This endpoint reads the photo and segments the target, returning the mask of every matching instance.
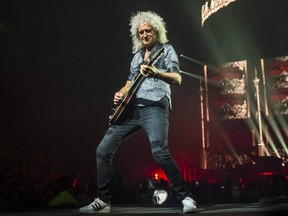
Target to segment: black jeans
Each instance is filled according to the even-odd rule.
[[[168,148],[168,140],[169,118],[169,110],[158,106],[148,106],[148,107],[134,110],[134,118],[127,120],[120,125],[113,125],[109,127],[105,134],[96,151],[97,165],[98,189],[98,198],[106,202],[109,202],[111,198],[111,184],[113,172],[112,169],[112,162],[113,156],[116,152],[119,146],[130,136],[141,129],[144,129],[148,136],[150,142],[152,154],[154,159],[157,163],[164,171],[172,186],[177,195],[179,201],[189,195],[184,181],[177,165],[171,155]]]

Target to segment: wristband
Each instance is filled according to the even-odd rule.
[[[160,76],[160,74],[157,70],[157,73],[155,77],[154,76],[154,81],[158,81]]]

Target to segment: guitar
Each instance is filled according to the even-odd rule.
[[[145,77],[140,72],[135,79],[135,80],[128,90],[126,94],[124,95],[122,99],[115,108],[111,109],[114,111],[112,115],[109,116],[109,125],[111,125],[115,124],[131,100],[131,99],[142,82],[144,81]],[[153,63],[160,55],[164,50],[164,47],[162,47],[144,64],[149,66],[153,64]]]

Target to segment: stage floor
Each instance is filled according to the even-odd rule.
[[[271,215],[288,215],[288,202],[281,203],[269,203],[261,204],[263,203],[245,204],[228,204],[214,205],[198,206],[197,212],[193,213],[185,214],[186,215],[195,215],[204,214],[205,216],[212,215],[227,216],[231,215],[235,216],[246,215],[244,216]],[[182,210],[179,206],[159,206],[143,205],[139,206],[129,205],[114,205],[112,209],[111,213],[104,213],[100,215],[104,215],[134,215],[155,215],[160,216],[169,215],[183,215]],[[1,212],[2,216],[17,216],[21,215],[26,216],[65,216],[86,215],[78,213],[78,208],[67,208],[61,209],[55,209],[31,210],[7,212]]]

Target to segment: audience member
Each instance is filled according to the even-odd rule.
[[[15,146],[0,142],[0,211],[20,210],[30,208],[45,208],[48,206],[58,206],[71,207],[75,205],[83,206],[91,202],[91,198],[95,196],[97,189],[95,186],[97,179],[93,173],[94,167],[85,166],[85,171],[71,160],[66,159],[70,157],[61,157],[53,152],[48,155],[46,150],[42,152],[24,145]],[[271,180],[261,184],[252,178],[247,184],[243,185],[240,194],[240,185],[233,186],[233,181],[227,180],[223,182],[209,182],[204,180],[199,182],[191,182],[191,188],[194,193],[199,204],[238,203],[243,202],[248,203],[265,202],[287,202],[288,191],[287,180],[284,174],[280,173],[273,176]],[[134,197],[133,191],[125,189],[124,184],[121,179],[121,190],[125,195],[129,204]],[[71,181],[67,181],[67,176],[75,177],[77,181],[75,185],[71,185]],[[116,180],[115,191],[120,183]],[[228,188],[230,188],[230,196],[227,195]],[[115,200],[115,202],[122,201],[122,196],[120,200]],[[58,187],[62,184],[61,189]]]
[[[72,183],[69,177],[65,176],[61,176],[57,181],[57,184],[59,192],[48,204],[48,206],[53,207],[57,207],[55,206],[61,207],[65,207],[63,206],[70,207],[75,207],[79,206],[79,202],[74,198],[70,191],[71,187],[72,187]]]
[[[243,196],[243,192],[244,193],[242,186],[243,187],[241,183],[239,182],[234,182],[231,186],[231,194],[232,202],[235,203],[241,203],[245,202],[245,200]]]
[[[80,178],[78,178],[76,184],[75,190],[75,194],[74,196],[77,201],[78,201],[80,206],[85,206],[92,202],[92,200],[88,195],[88,185]]]

